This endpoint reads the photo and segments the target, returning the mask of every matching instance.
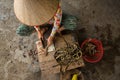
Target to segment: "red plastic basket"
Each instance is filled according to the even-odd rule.
[[[97,52],[91,57],[92,56],[84,55],[83,58],[84,60],[91,63],[95,63],[100,61],[102,59],[103,55],[103,47],[101,41],[100,41],[96,39],[88,39],[86,40],[82,43],[81,48],[83,47],[85,43],[90,42],[94,44],[95,46],[96,44],[96,47],[97,51],[100,51],[98,52]]]

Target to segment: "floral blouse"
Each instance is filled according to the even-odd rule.
[[[51,32],[50,36],[54,36],[56,32],[60,26],[62,18],[62,12],[61,7],[59,7],[56,14],[54,15],[54,19],[50,20],[49,23],[49,24],[53,24],[52,32]]]

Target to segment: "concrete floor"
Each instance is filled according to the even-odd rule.
[[[94,64],[86,63],[85,67],[81,69],[85,77],[85,80],[120,80],[120,31],[120,5],[120,1],[118,0],[62,0],[62,3],[63,11],[70,14],[76,15],[79,19],[78,23],[79,23],[78,27],[80,30],[79,34],[80,42],[83,37],[84,33],[86,33],[88,38],[89,37],[96,38],[102,41],[105,49],[104,54],[105,52],[103,59],[98,63]],[[38,63],[34,63],[35,66],[31,65],[31,62],[34,62],[31,58],[27,57],[27,59],[22,57],[21,56],[24,52],[26,56],[27,54],[31,49],[35,49],[35,42],[37,39],[36,34],[33,34],[29,37],[21,37],[17,35],[16,34],[16,28],[21,24],[16,18],[13,11],[13,0],[7,1],[9,0],[0,0],[0,80],[58,80],[58,78],[54,75],[48,75],[48,79],[44,78],[40,79],[40,72],[38,67]]]

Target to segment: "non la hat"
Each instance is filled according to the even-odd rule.
[[[16,15],[17,18],[23,23],[27,25],[34,26],[41,25],[47,23],[52,17],[53,19],[53,17],[57,11],[59,4],[59,0],[14,0],[14,11]]]

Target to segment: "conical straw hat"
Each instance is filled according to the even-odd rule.
[[[27,25],[28,25],[32,26],[45,24],[47,22],[52,18],[57,11],[59,3],[59,0],[14,0],[14,10],[17,17],[21,22]]]

